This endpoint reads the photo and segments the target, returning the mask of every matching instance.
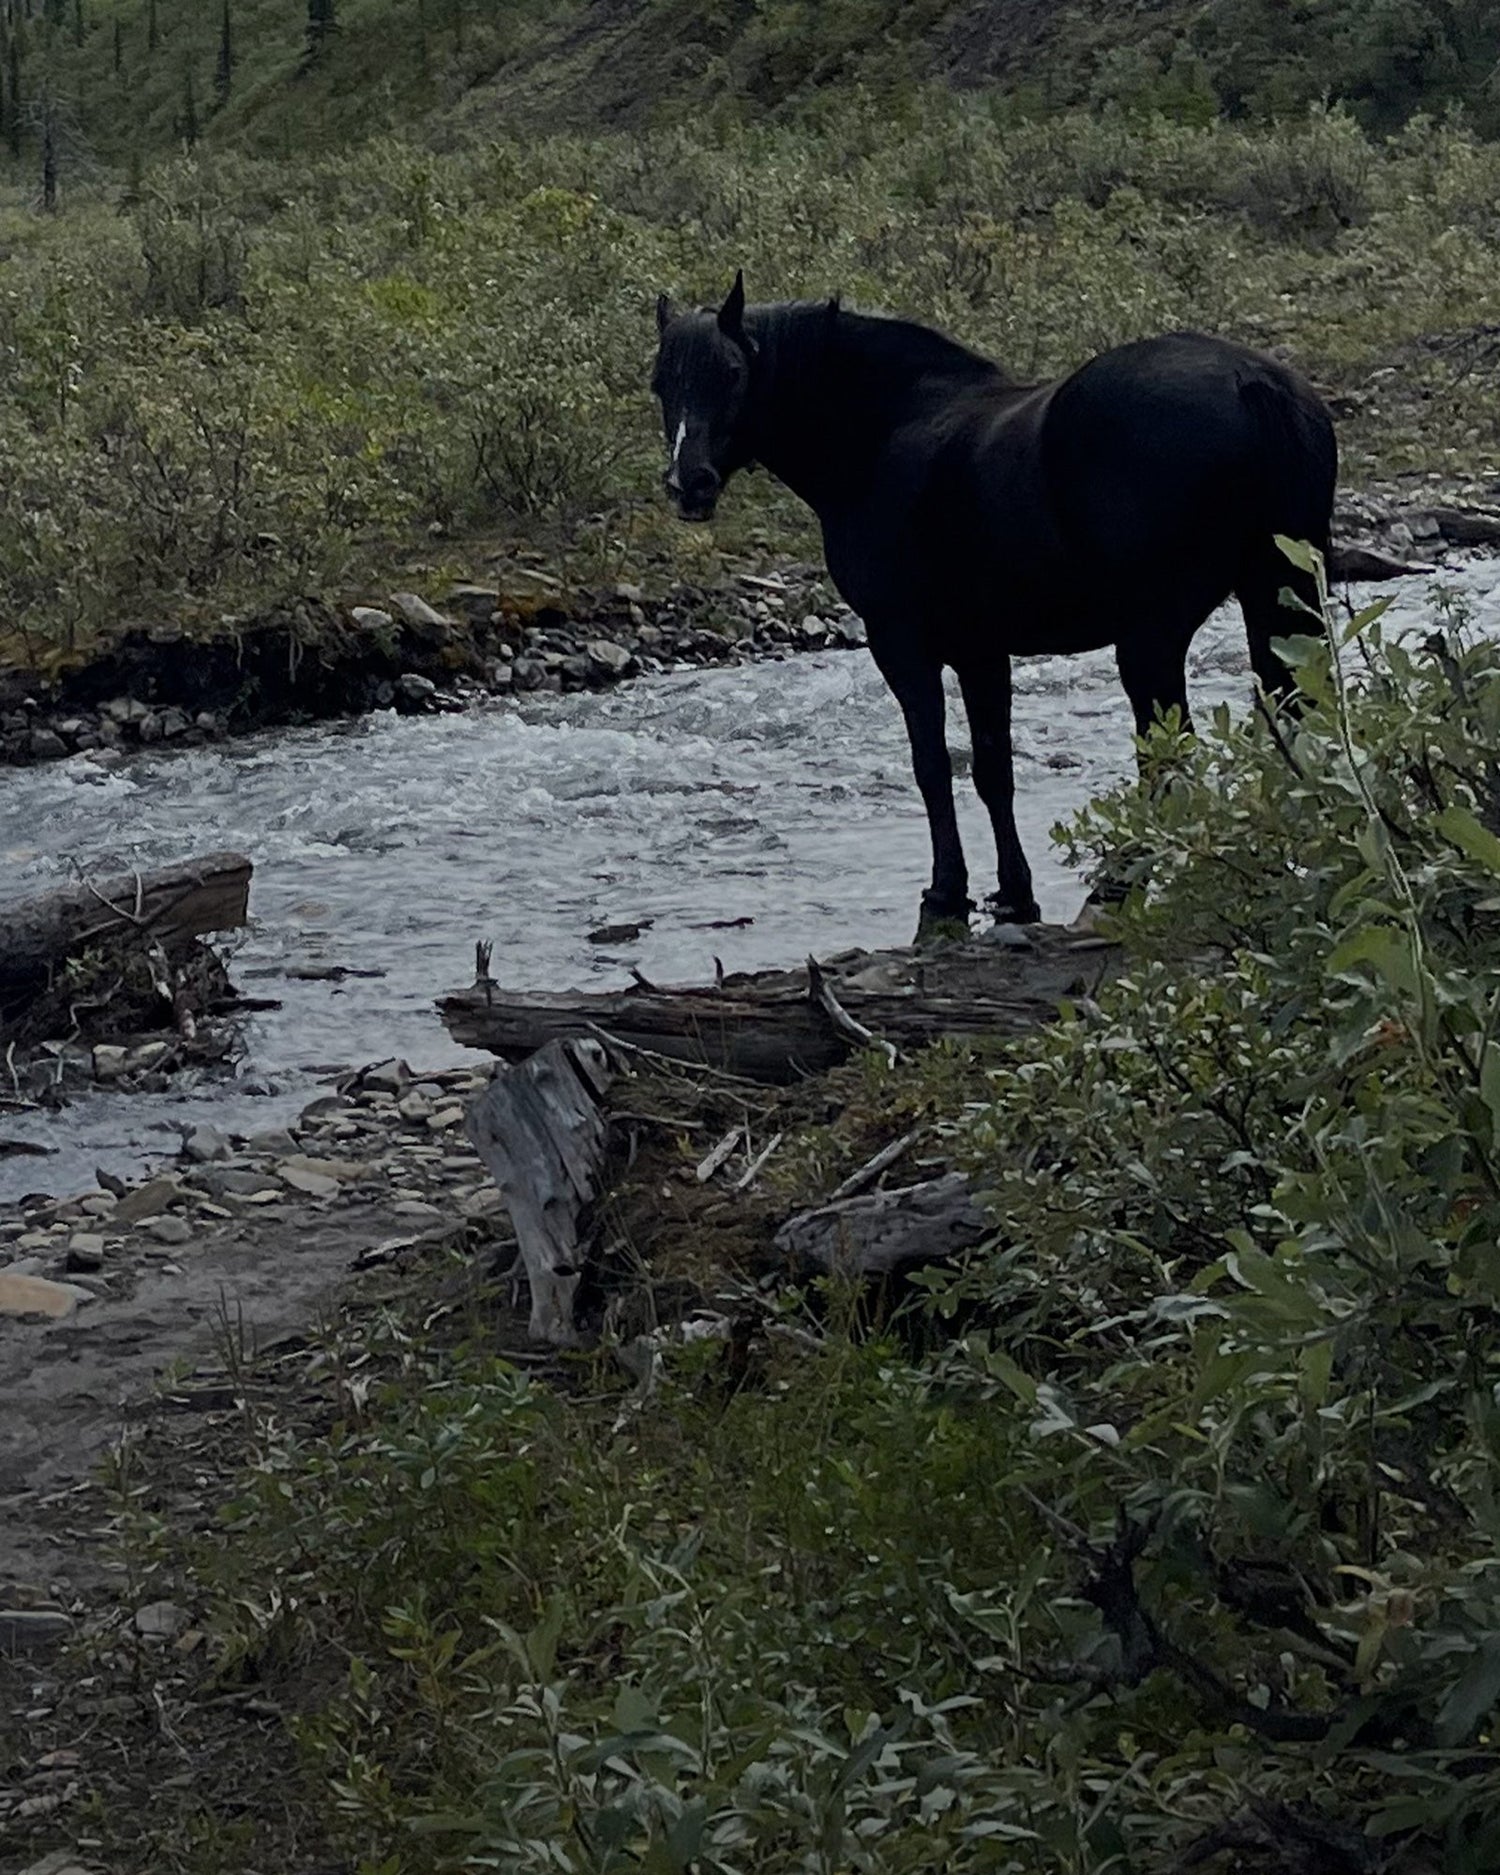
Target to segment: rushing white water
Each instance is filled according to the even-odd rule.
[[[928,867],[927,834],[897,709],[865,652],[844,652],[641,681],[617,690],[431,718],[377,717],[173,754],[150,752],[111,770],[81,757],[0,778],[0,899],[46,888],[76,865],[141,867],[228,846],[254,858],[253,929],[238,950],[233,974],[244,991],[282,999],[282,1010],[252,1018],[239,1073],[156,1097],[99,1094],[56,1116],[5,1116],[4,1134],[57,1148],[49,1158],[0,1159],[0,1196],[85,1187],[96,1164],[124,1171],[174,1148],[177,1126],[206,1118],[230,1130],[270,1128],[298,1108],[330,1068],[395,1054],[429,1068],[458,1057],[431,1008],[436,995],[471,979],[475,939],[493,939],[495,977],[512,988],[620,984],[633,962],[654,979],[707,979],[717,954],[728,970],[793,962],[811,952],[909,941]],[[1130,716],[1109,654],[1019,664],[1016,705],[1018,815],[1046,917],[1071,917],[1082,895],[1049,846],[1049,827],[1130,769]],[[1249,698],[1239,615],[1226,610],[1198,636],[1189,672],[1195,708]],[[1449,570],[1442,584],[1463,593],[1480,627],[1500,634],[1500,562]],[[994,854],[984,813],[962,779],[959,810],[976,891],[989,888]],[[1396,592],[1394,623],[1425,623],[1434,581],[1410,579]],[[640,942],[610,951],[585,941],[593,926],[652,918]],[[384,970],[378,980],[299,981],[284,974],[297,965],[341,965]],[[966,728],[955,704],[949,741],[966,750]]]

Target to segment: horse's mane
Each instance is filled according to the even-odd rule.
[[[954,380],[976,382],[1006,378],[999,365],[929,326],[893,316],[865,314],[839,308],[831,314],[829,302],[787,301],[752,309],[752,331],[781,354],[796,353],[808,345],[834,343],[842,354],[879,370],[896,370],[914,377],[939,376]]]

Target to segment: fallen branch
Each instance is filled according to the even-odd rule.
[[[880,1150],[836,1187],[827,1200],[829,1204],[839,1203],[860,1193],[901,1157],[923,1134],[926,1129],[919,1127],[912,1130]]]
[[[827,1014],[835,1029],[860,1046],[884,1052],[889,1066],[894,1067],[899,1058],[895,1045],[877,1036],[868,1028],[854,1019],[837,999],[822,968],[815,957],[810,954],[807,960],[810,999]]]

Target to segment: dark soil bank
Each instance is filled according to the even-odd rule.
[[[338,606],[306,599],[203,639],[170,625],[134,629],[79,667],[48,683],[31,672],[0,672],[0,759],[13,764],[61,758],[79,751],[167,743],[188,745],[232,733],[393,708],[407,714],[459,709],[477,697],[603,688],[634,676],[685,664],[723,664],[744,657],[862,642],[862,630],[842,607],[834,606],[812,569],[740,576],[715,592],[681,585],[656,600],[631,583],[600,591],[569,591],[548,574],[523,570],[494,585],[458,584],[442,595],[441,610],[411,591],[393,594],[383,605]]]

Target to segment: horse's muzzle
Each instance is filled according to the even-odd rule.
[[[681,519],[691,522],[705,522],[713,518],[723,481],[712,468],[704,468],[681,477],[674,467],[664,475],[664,484],[676,507]]]

